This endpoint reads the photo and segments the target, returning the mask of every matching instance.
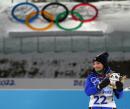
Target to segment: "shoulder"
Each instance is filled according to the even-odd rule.
[[[106,75],[107,74],[113,72],[111,68],[108,66],[105,70]]]
[[[86,80],[90,80],[92,78],[96,78],[96,73],[92,71],[88,74],[88,75],[86,79]]]
[[[92,86],[96,86],[100,81],[96,73],[94,72],[90,72],[90,73],[86,79],[85,84],[89,86],[92,85]]]

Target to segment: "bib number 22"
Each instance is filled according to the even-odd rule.
[[[106,96],[94,96],[95,101],[94,104],[107,104],[106,100]]]

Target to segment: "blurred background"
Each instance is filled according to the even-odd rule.
[[[106,51],[110,54],[109,59],[109,65],[112,69],[114,71],[121,74],[121,76],[126,75],[127,79],[124,84],[124,94],[123,98],[119,100],[115,99],[117,104],[117,109],[130,109],[129,101],[130,95],[130,39],[130,0],[0,0],[0,99],[1,97],[0,104],[2,109],[45,109],[88,109],[89,98],[85,94],[83,89],[84,87],[84,81],[88,74],[92,68],[92,59],[97,55],[102,52]],[[69,10],[75,5],[79,3],[90,3],[94,5],[98,10],[98,14],[97,18],[93,21],[88,23],[84,23],[82,27],[75,31],[64,31],[60,29],[55,26],[49,30],[45,31],[38,31],[32,30],[23,24],[19,23],[12,17],[11,12],[15,5],[22,2],[30,2],[36,5],[40,9],[45,5],[51,2],[58,2],[62,3],[67,6]],[[33,10],[31,7],[28,12],[25,7],[20,9],[16,10],[16,14],[20,14],[20,17],[25,17],[29,12]],[[85,13],[85,17],[93,14],[94,12],[90,8],[82,8],[77,12]],[[70,22],[68,19],[61,24],[67,27],[72,27],[77,25],[77,23],[71,20]],[[38,23],[32,25],[39,27],[45,20],[39,18]],[[57,13],[61,11],[61,9],[57,8],[53,10],[54,6],[51,10]],[[44,22],[45,26],[49,22]]]
[[[13,6],[17,3],[21,2],[25,2],[25,0],[9,0],[3,1],[1,0],[1,12],[0,19],[1,17],[0,24],[1,24],[0,29],[0,77],[3,78],[86,78],[87,74],[91,71],[91,60],[99,53],[106,51],[110,53],[109,64],[114,71],[122,74],[120,75],[127,75],[128,79],[130,76],[130,68],[129,70],[130,64],[130,32],[129,28],[130,26],[128,21],[130,16],[130,1],[126,0],[121,1],[119,0],[115,1],[115,0],[111,1],[105,0],[58,0],[55,2],[66,2],[71,5],[68,6],[72,8],[71,4],[79,2],[90,2],[98,8],[99,12],[97,19],[89,24],[94,27],[99,28],[102,33],[100,36],[95,33],[98,31],[94,31],[95,35],[87,34],[87,29],[85,35],[80,34],[76,36],[75,35],[59,36],[53,35],[53,33],[51,37],[46,36],[43,31],[43,36],[38,36],[37,33],[33,37],[27,36],[26,32],[22,32],[24,28],[19,27],[21,32],[24,37],[16,36],[18,35],[17,31],[13,31],[13,35],[11,37],[10,33],[12,32],[13,25],[19,25],[9,19],[11,15],[9,13]],[[45,0],[26,0],[26,2],[32,2],[35,4],[39,3],[42,4],[53,1]],[[8,26],[11,28],[9,32]],[[91,26],[88,32],[91,31]],[[27,30],[31,33],[33,31]],[[84,33],[84,28],[83,31]]]

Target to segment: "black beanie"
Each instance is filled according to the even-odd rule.
[[[92,62],[97,61],[103,64],[105,68],[108,67],[108,58],[109,54],[106,52],[104,52],[94,58],[93,60],[94,61]]]

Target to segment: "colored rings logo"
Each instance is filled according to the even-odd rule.
[[[24,2],[17,4],[12,8],[11,13],[12,16],[16,21],[27,25],[30,29],[40,31],[44,31],[50,29],[55,23],[57,27],[63,30],[70,31],[76,30],[81,27],[83,23],[87,23],[93,21],[97,18],[98,14],[98,10],[94,5],[90,4],[81,3],[74,6],[73,6],[71,10],[70,10],[63,4],[55,2],[54,3],[50,3],[44,6],[40,9],[34,4],[27,2]],[[79,25],[75,27],[71,28],[67,28],[60,24],[64,21],[71,16],[71,19],[75,21],[76,23],[78,20],[79,24]],[[31,23],[35,21],[33,20],[39,19],[40,16],[41,21],[45,20],[49,23],[46,27],[42,27],[38,28],[39,27],[34,27]]]
[[[95,86],[100,83],[100,80],[98,78],[94,77],[93,78],[92,76],[91,81]]]

